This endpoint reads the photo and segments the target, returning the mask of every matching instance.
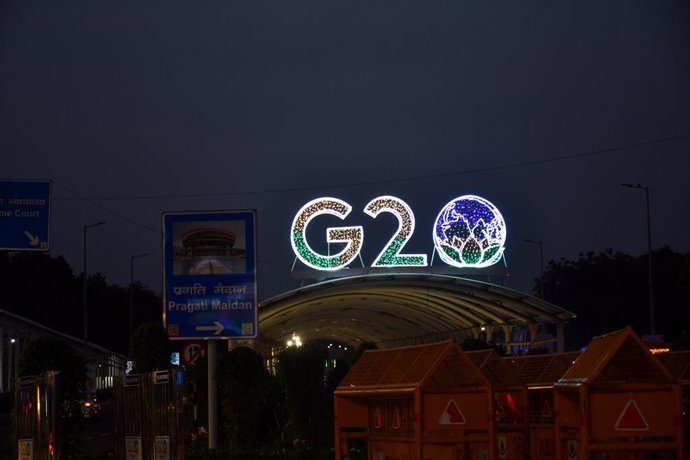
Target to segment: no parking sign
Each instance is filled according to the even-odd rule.
[[[181,357],[183,362],[185,366],[191,367],[195,366],[199,359],[200,358],[205,356],[206,352],[206,345],[202,342],[192,342],[185,344],[182,350]]]

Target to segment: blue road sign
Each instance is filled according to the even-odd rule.
[[[50,181],[8,181],[0,180],[0,250],[33,251],[45,251],[49,249],[50,197]]]
[[[211,212],[163,213],[164,292],[164,320],[167,333],[171,339],[217,338],[256,338],[257,332],[256,248],[256,224],[255,211],[221,211]]]

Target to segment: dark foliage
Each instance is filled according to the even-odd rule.
[[[273,377],[265,370],[261,356],[254,350],[248,347],[238,347],[218,355],[217,370],[218,391],[220,403],[220,417],[222,421],[222,438],[228,446],[243,452],[249,452],[271,443],[271,435],[277,431],[273,410],[278,401],[274,390]]]
[[[573,312],[578,316],[566,329],[567,348],[574,349],[587,344],[592,337],[607,333],[631,325],[638,334],[650,333],[650,313],[648,297],[648,263],[647,254],[635,257],[608,249],[600,253],[589,252],[581,255],[575,260],[550,261],[544,274],[544,291],[546,300]],[[680,340],[682,331],[690,328],[690,311],[687,307],[690,303],[690,254],[678,254],[666,247],[652,252],[656,333],[664,334],[666,340],[675,341]],[[539,288],[537,279],[535,290]]]
[[[141,373],[169,369],[171,366],[170,362],[171,348],[170,343],[162,325],[160,322],[148,322],[141,325],[134,333],[130,342],[129,357],[135,362],[135,371]]]
[[[332,420],[327,420],[327,416],[323,410],[327,395],[324,383],[324,362],[329,357],[325,348],[314,343],[308,343],[301,347],[293,347],[285,349],[279,356],[277,369],[278,378],[285,395],[285,406],[289,419],[287,423],[290,435],[286,439],[291,439],[295,442],[315,447],[323,445],[324,441],[330,439],[332,432]]]
[[[44,253],[23,252],[13,253],[0,252],[0,308],[36,321],[50,328],[78,338],[83,338],[83,275],[75,276],[72,269],[62,256],[54,257]],[[129,288],[109,284],[100,273],[89,275],[88,284],[88,335],[89,341],[123,354],[127,352],[129,325]],[[159,297],[139,283],[135,283],[133,301],[133,320],[135,329],[143,322],[157,320],[161,318],[161,302]]]
[[[69,344],[63,340],[50,336],[38,336],[29,341],[21,352],[19,363],[19,375],[34,375],[49,371],[60,371],[61,386],[65,399],[77,399],[85,381],[86,373],[86,366],[84,357],[80,354]]]

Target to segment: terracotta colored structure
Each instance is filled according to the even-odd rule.
[[[525,454],[525,390],[511,366],[492,353],[470,355],[462,350],[455,341],[447,341],[439,343],[365,352],[342,381],[335,393],[335,422],[336,460],[344,459],[352,449],[366,449],[368,459],[448,460],[489,459],[523,459]]]
[[[564,353],[502,358],[515,368],[522,383],[526,386],[528,394],[527,417],[529,428],[529,444],[530,460],[556,460],[556,432],[555,428],[556,416],[554,401],[554,385],[567,371],[579,356],[580,352]]]
[[[653,355],[631,328],[626,329],[593,339],[582,354],[554,386],[555,393],[557,460],[591,459],[614,460],[683,459],[684,449],[680,385],[660,360]]]
[[[684,430],[684,434],[686,442],[690,442],[690,351],[674,351],[676,352],[660,353],[655,355],[660,359],[681,385],[682,389],[682,417]],[[686,447],[684,459],[690,459],[690,450]]]

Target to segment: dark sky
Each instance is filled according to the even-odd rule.
[[[417,230],[406,252],[432,252],[432,223],[442,206],[457,195],[476,194],[491,200],[502,212],[508,227],[506,258],[511,274],[506,285],[528,291],[539,271],[538,247],[522,239],[543,240],[546,260],[576,257],[579,252],[612,248],[636,255],[646,252],[644,193],[619,186],[624,181],[651,187],[653,246],[670,245],[675,251],[690,252],[690,184],[690,17],[688,0],[473,1],[305,1],[181,1],[122,0],[54,1],[5,0],[0,6],[0,179],[53,179],[51,255],[64,255],[78,274],[82,269],[82,225],[105,220],[107,225],[89,231],[89,271],[103,272],[111,283],[129,283],[130,255],[147,252],[152,255],[137,261],[137,276],[158,292],[161,288],[161,215],[162,211],[258,209],[259,294],[262,299],[298,285],[288,275],[294,258],[288,241],[292,215],[307,201],[323,195],[339,197],[355,207],[348,223],[365,225],[365,262],[370,263],[396,224],[388,218],[371,219],[361,211],[370,199],[388,193],[408,201],[417,219]]]

